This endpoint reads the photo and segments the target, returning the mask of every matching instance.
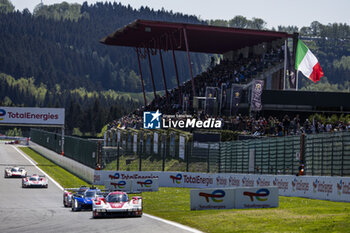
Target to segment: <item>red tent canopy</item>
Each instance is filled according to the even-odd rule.
[[[249,46],[253,46],[265,42],[270,42],[275,40],[293,37],[293,35],[288,33],[272,31],[244,29],[193,24],[166,22],[142,20],[137,20],[119,29],[115,32],[104,38],[99,42],[110,45],[134,47],[159,49],[170,51],[172,44],[175,50],[186,51],[186,47],[184,39],[184,28],[186,31],[189,47],[189,51],[194,52],[213,53],[220,54]]]

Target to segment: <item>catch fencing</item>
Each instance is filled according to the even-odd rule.
[[[76,161],[95,169],[127,171],[168,171],[191,172],[225,173],[262,174],[275,174],[294,175],[298,173],[301,165],[304,164],[304,174],[322,176],[350,176],[350,132],[339,132],[281,137],[268,137],[253,139],[211,143],[193,142],[190,137],[181,134],[160,132],[143,132],[123,130],[108,133],[104,147],[97,141],[65,136],[64,145],[64,155]],[[30,137],[32,141],[57,153],[61,153],[62,135],[37,129],[31,129]]]
[[[309,175],[332,176],[350,176],[350,132],[336,132],[334,133],[329,133],[310,135],[306,135],[305,148],[305,161],[307,173]]]
[[[181,135],[154,133],[141,133],[134,131],[121,130],[120,132],[110,132],[106,139],[106,143],[99,162],[104,170],[135,171],[171,171],[194,172],[223,173],[268,174],[297,175],[302,163],[304,167],[304,174],[310,175],[333,176],[350,176],[350,132],[339,132],[318,134],[276,137],[266,137],[255,139],[241,140],[213,143],[194,142],[186,138],[181,140]]]
[[[94,140],[89,140],[76,137],[68,136],[64,136],[64,156],[68,157],[87,166],[96,169],[97,159],[101,150],[98,141]],[[60,134],[46,131],[32,128],[30,132],[30,137],[32,141],[61,155],[62,135]]]
[[[207,143],[200,145],[193,144],[192,142],[185,142],[181,147],[179,142],[175,142],[171,144],[165,141],[160,141],[158,145],[153,144],[151,148],[141,142],[136,143],[136,147],[129,148],[127,144],[119,143],[114,147],[105,147],[104,146],[100,163],[103,169],[108,170],[135,171],[166,171],[203,172],[214,173],[219,172],[219,143]]]

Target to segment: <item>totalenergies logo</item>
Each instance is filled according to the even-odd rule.
[[[127,181],[120,181],[117,183],[113,182],[109,183],[115,187],[113,188],[119,188],[120,189],[125,188],[126,182]]]
[[[120,178],[120,174],[118,173],[113,174],[115,175],[109,175],[109,178],[114,179],[119,179]]]
[[[212,201],[217,202],[221,202],[224,200],[220,198],[223,198],[225,195],[225,191],[221,190],[216,190],[211,193],[212,194],[208,193],[201,192],[200,191],[199,196],[204,197],[205,197],[206,201],[209,202],[209,198],[211,198]]]
[[[180,184],[182,179],[182,175],[180,174],[175,175],[177,176],[170,175],[170,180],[171,178],[174,184],[176,181],[176,184]]]
[[[257,199],[255,200],[262,201],[266,201],[268,200],[267,196],[269,195],[270,191],[267,189],[260,189],[255,192],[256,193],[246,191],[242,193],[244,194],[242,195],[249,196],[252,202],[254,201],[254,197]],[[267,197],[265,198],[262,197]]]
[[[316,179],[313,183],[313,192],[317,192],[317,187],[319,183],[320,182]]]
[[[151,187],[152,183],[153,183],[152,180],[148,179],[148,180],[143,181],[145,182],[139,181],[136,183],[141,185],[142,188],[144,186],[148,188]]]
[[[339,183],[337,183],[337,186],[338,194],[341,195],[341,192],[343,184],[342,180],[341,179]]]
[[[4,120],[3,116],[7,115],[6,114],[6,111],[4,109],[0,109],[0,120]]]

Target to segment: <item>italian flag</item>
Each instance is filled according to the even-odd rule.
[[[298,40],[297,48],[296,52],[296,56],[295,69],[298,71],[300,71],[307,77],[315,83],[320,80],[320,79],[324,74],[320,65],[317,59],[307,46],[300,40]]]

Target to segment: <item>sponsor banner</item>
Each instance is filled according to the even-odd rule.
[[[251,111],[261,111],[262,109],[261,96],[263,91],[264,81],[265,80],[259,80],[255,79],[253,82],[252,92],[251,101]]]
[[[158,191],[159,189],[159,183],[158,179],[151,179],[145,178],[147,179],[109,179],[104,181],[103,184],[105,185],[105,189],[110,191],[117,190],[128,192],[141,192],[154,191]],[[139,177],[143,177],[141,176],[136,176]]]
[[[65,117],[65,108],[40,108],[18,107],[4,107],[0,106],[0,124],[24,124],[47,125],[64,125]]]
[[[164,177],[162,174],[159,178],[160,180],[160,186],[162,186],[161,184],[166,185],[165,187],[184,187],[183,173],[178,172],[178,173],[171,172],[167,172],[167,173]]]
[[[279,205],[279,198],[278,187],[261,187],[257,188],[236,188],[235,191],[235,209],[256,208],[267,208],[278,207]]]
[[[137,141],[138,135],[137,134],[133,134],[133,152],[136,153],[137,151]]]
[[[191,210],[195,210],[216,209],[233,209],[235,204],[234,202],[235,198],[235,190],[233,189],[222,189],[218,188],[220,189],[195,189],[190,191],[190,204]]]
[[[131,180],[107,180],[104,182],[105,188],[106,190],[115,191],[117,190],[126,192],[130,192],[132,189],[132,184]]]
[[[141,179],[152,179],[159,178],[159,174],[162,172],[147,172],[127,171],[113,171],[95,170],[94,183],[96,185],[104,185],[105,180],[106,181],[124,180]]]
[[[158,154],[158,133],[155,132],[153,136],[153,152],[156,154]]]
[[[237,174],[221,173],[214,174],[210,173],[172,172],[153,172],[109,171],[99,171],[95,171],[95,184],[99,184],[103,185],[103,180],[128,179],[150,179],[159,178],[159,186],[164,187],[206,188],[230,188],[241,187],[260,188],[272,186],[278,187],[279,195],[285,196],[304,197],[315,199],[350,202],[350,177],[333,177],[280,175]]]
[[[185,136],[181,136],[180,134],[179,139],[179,159],[180,157],[183,161],[185,158]]]
[[[158,191],[159,189],[159,180],[157,179],[135,179],[137,180],[132,180],[132,191],[135,192],[141,192]]]

